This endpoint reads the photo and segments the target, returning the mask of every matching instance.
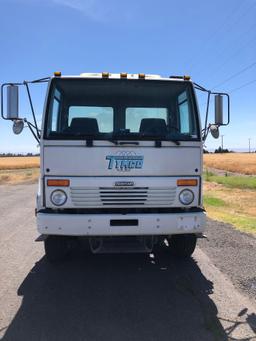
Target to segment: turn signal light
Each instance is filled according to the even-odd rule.
[[[102,78],[109,78],[109,72],[102,72]]]
[[[127,73],[120,73],[120,78],[127,78]]]
[[[198,184],[198,180],[196,179],[178,179],[177,182],[177,186],[197,186]]]
[[[139,79],[145,79],[145,74],[141,73],[139,73],[138,76]]]
[[[66,179],[51,179],[47,180],[47,186],[62,187],[68,187],[70,184],[70,180]]]

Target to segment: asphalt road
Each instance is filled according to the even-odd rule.
[[[45,260],[42,243],[35,243],[34,239],[38,236],[35,226],[34,208],[36,185],[20,185],[18,186],[0,186],[0,337],[4,340],[48,340],[131,341],[174,341],[243,340],[256,340],[256,303],[253,286],[256,269],[253,258],[256,247],[256,239],[236,232],[229,225],[208,221],[209,241],[201,241],[192,259],[186,262],[176,261],[166,253],[155,255],[88,255],[81,250],[75,251],[67,261],[60,264],[50,265]],[[246,286],[241,285],[245,279]]]

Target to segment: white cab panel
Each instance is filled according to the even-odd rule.
[[[102,146],[87,147],[84,145],[76,145],[68,146],[64,144],[63,146],[53,145],[49,146],[45,145],[43,149],[43,161],[44,175],[49,176],[112,176],[116,177],[125,176],[183,176],[200,175],[202,170],[201,167],[201,146],[169,146],[164,146],[160,148],[149,146],[142,147],[138,146],[120,147],[106,145]]]

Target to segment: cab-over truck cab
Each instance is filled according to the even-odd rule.
[[[48,86],[42,123],[41,133],[32,129],[38,127],[25,120],[40,142],[40,178],[36,212],[38,232],[43,236],[46,254],[49,260],[55,260],[67,254],[70,241],[79,237],[87,242],[92,252],[151,252],[155,246],[165,243],[175,256],[189,257],[195,249],[197,238],[202,236],[205,229],[205,213],[202,201],[202,161],[203,141],[210,129],[215,137],[218,135],[218,128],[222,123],[222,94],[217,94],[216,105],[215,125],[205,125],[203,136],[195,92],[195,88],[208,92],[208,106],[210,94],[208,90],[192,83],[189,77],[179,77],[163,78],[154,75],[134,74],[82,74],[78,76],[62,76],[57,72],[54,77],[47,79]],[[8,84],[7,118],[14,120],[14,129],[19,131],[24,122],[17,115],[17,84]],[[4,117],[2,99],[2,116]]]

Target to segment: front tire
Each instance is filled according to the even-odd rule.
[[[181,235],[174,235],[169,237],[168,240],[169,247],[172,255],[178,258],[188,258],[192,255],[194,251],[196,246],[197,238],[194,234],[183,234]]]
[[[49,262],[56,262],[61,260],[64,259],[67,254],[69,249],[68,244],[67,238],[66,238],[62,236],[48,236],[46,240],[44,242],[45,253],[46,257]]]

